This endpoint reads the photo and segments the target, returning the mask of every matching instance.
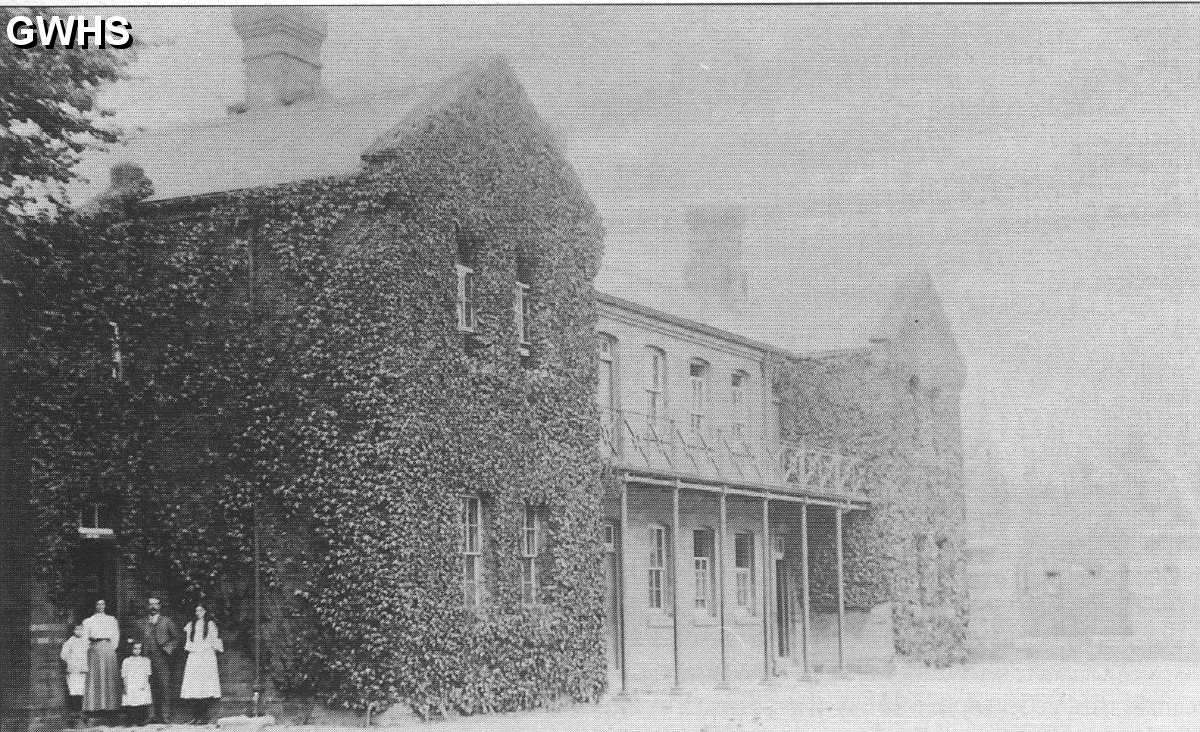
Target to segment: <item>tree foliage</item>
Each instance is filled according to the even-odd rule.
[[[0,146],[0,202],[20,207],[44,195],[58,203],[62,185],[73,179],[72,170],[82,152],[98,143],[112,143],[118,139],[118,130],[101,123],[110,113],[96,108],[97,95],[102,85],[117,81],[129,59],[121,52],[106,49],[33,46],[27,50],[6,42],[0,45]],[[13,16],[46,13],[46,8],[0,8],[0,21],[5,27]]]
[[[20,48],[0,43],[0,510],[5,534],[34,537],[31,495],[35,474],[50,460],[76,468],[57,474],[65,485],[93,474],[98,445],[88,420],[107,409],[111,386],[95,377],[108,363],[97,360],[107,351],[107,320],[100,303],[111,283],[109,254],[104,241],[92,236],[93,226],[60,209],[62,186],[73,178],[72,167],[85,148],[115,141],[118,133],[101,123],[103,115],[94,109],[100,87],[119,78],[127,58],[100,50]],[[3,558],[7,579],[27,578],[30,542],[7,541],[4,546],[13,552]],[[12,15],[32,13],[28,8],[0,8],[0,22],[6,26]]]

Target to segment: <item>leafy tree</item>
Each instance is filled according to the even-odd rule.
[[[29,544],[31,532],[30,485],[32,470],[44,451],[44,435],[66,432],[68,422],[79,419],[65,401],[78,393],[79,377],[89,371],[84,365],[95,361],[94,330],[99,315],[93,296],[106,271],[96,254],[98,244],[85,234],[86,226],[71,213],[63,211],[63,191],[81,154],[89,148],[116,141],[120,133],[104,124],[106,113],[96,110],[96,98],[103,84],[119,80],[130,57],[100,49],[24,48],[0,43],[0,522],[0,585],[5,586],[3,612],[28,613]],[[0,8],[0,24],[6,25],[13,16],[45,14],[47,9]],[[19,648],[13,648],[15,662],[19,665]]]
[[[44,195],[56,203],[61,201],[61,188],[73,178],[72,169],[83,151],[98,143],[112,143],[118,139],[119,131],[101,123],[111,112],[96,109],[96,98],[101,85],[119,80],[129,59],[123,52],[94,48],[34,47],[26,50],[7,43],[0,47],[0,130],[0,202],[7,204],[4,209],[27,203]],[[14,16],[46,14],[46,9],[18,8],[0,8],[0,21],[5,27]]]

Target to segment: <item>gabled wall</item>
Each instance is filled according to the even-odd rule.
[[[796,359],[777,363],[774,380],[779,402],[782,439],[801,441],[867,458],[876,503],[867,511],[850,514],[845,529],[846,602],[849,609],[868,610],[883,600],[892,602],[896,651],[931,664],[942,665],[963,660],[968,609],[963,548],[964,503],[957,390],[950,385],[927,385],[889,348],[882,346],[815,359]],[[820,552],[832,552],[831,527],[816,520],[813,526],[813,604],[817,613],[837,607],[833,563]]]
[[[597,214],[506,65],[491,61],[449,81],[422,110],[371,150],[371,166],[358,175],[144,206],[128,218],[105,211],[106,235],[132,253],[117,315],[125,327],[129,380],[123,414],[139,416],[106,424],[118,448],[95,458],[118,469],[98,491],[116,506],[127,591],[163,589],[177,618],[199,597],[213,609],[229,642],[226,663],[252,649],[252,505],[259,498],[267,585],[265,659],[274,690],[357,710],[403,703],[424,716],[533,707],[561,698],[594,699],[604,690],[597,413],[594,402],[595,311],[591,283],[600,261],[602,233]],[[485,606],[464,608],[458,542],[459,496],[478,495],[485,501]],[[550,524],[539,604],[521,606],[518,555],[521,510],[526,503],[543,506]],[[455,256],[462,234],[475,240],[481,317],[478,333],[468,338],[455,329]],[[530,355],[522,358],[515,335],[513,298],[518,258],[530,269],[534,312],[529,328]],[[69,531],[50,531],[50,555],[65,556],[74,540]],[[67,599],[71,578],[50,576],[50,594]],[[50,466],[47,485],[70,466]]]

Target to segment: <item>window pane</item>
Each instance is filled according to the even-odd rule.
[[[740,568],[753,569],[754,537],[752,534],[743,534],[735,534],[735,567]]]
[[[603,360],[599,363],[599,373],[597,397],[597,401],[600,408],[602,417],[608,418],[613,408],[613,375],[612,362]]]
[[[710,565],[707,557],[697,557],[694,559],[695,575],[695,608],[708,610],[710,596],[709,581]]]
[[[478,558],[471,555],[464,556],[464,600],[468,607],[475,607],[479,602]]]
[[[651,527],[649,535],[650,542],[649,571],[649,603],[651,608],[663,608],[663,591],[665,558],[667,554],[665,527]]]
[[[663,388],[665,377],[665,358],[664,354],[656,349],[650,348],[649,353],[650,362],[649,365],[649,382],[646,388],[660,392]]]
[[[524,344],[528,342],[527,335],[529,323],[531,322],[532,302],[529,296],[529,286],[524,283],[518,282],[515,288],[515,300],[514,305],[517,337],[519,341]]]
[[[735,581],[737,605],[753,614],[756,608],[755,595],[756,589],[754,569],[754,535],[750,533],[740,533],[735,535]]]
[[[521,599],[523,603],[528,604],[534,603],[536,599],[536,576],[534,559],[526,559],[522,561],[521,569],[522,573],[521,584]]]
[[[524,506],[522,541],[521,546],[523,556],[528,557],[535,556],[537,551],[536,544],[536,513],[535,509],[529,506]]]
[[[472,269],[459,263],[456,267],[457,279],[456,304],[458,327],[462,330],[474,330],[477,324],[476,311],[475,282],[475,275]]]
[[[650,566],[654,568],[662,568],[663,566],[665,551],[665,531],[660,527],[651,528],[650,541]]]

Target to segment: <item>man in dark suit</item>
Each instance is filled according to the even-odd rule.
[[[172,664],[172,656],[179,646],[181,635],[175,623],[168,617],[161,614],[161,600],[153,596],[148,599],[148,614],[141,625],[143,654],[151,661],[151,686],[153,705],[153,715],[152,722],[169,723],[171,714]]]

